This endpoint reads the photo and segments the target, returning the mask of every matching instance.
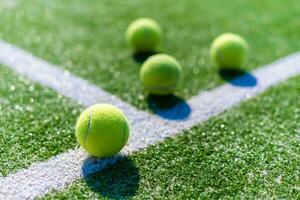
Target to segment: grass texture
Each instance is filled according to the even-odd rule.
[[[74,126],[76,118],[79,114],[79,106],[71,102],[65,98],[46,88],[44,88],[22,77],[15,74],[5,67],[0,66],[0,72],[1,76],[0,83],[0,169],[0,175],[3,176],[29,166],[33,162],[44,160],[69,149],[76,146],[74,134]]]
[[[87,199],[100,198],[119,199],[123,198],[144,199],[216,199],[220,198],[227,199],[296,199],[300,198],[300,173],[299,169],[300,161],[299,157],[300,139],[299,135],[300,105],[299,99],[300,83],[300,78],[298,77],[269,90],[265,93],[243,104],[239,107],[227,111],[219,116],[213,118],[201,125],[196,126],[177,137],[167,140],[128,157],[117,164],[82,179],[70,186],[67,190],[50,194],[44,199]]]
[[[299,50],[300,46],[299,39],[300,22],[296,17],[300,10],[300,4],[298,0],[276,1],[244,0],[234,0],[229,3],[225,0],[209,1],[179,1],[175,2],[166,0],[125,0],[121,1],[111,0],[76,0],[72,1],[64,0],[45,1],[41,0],[18,0],[15,7],[8,9],[3,9],[0,14],[1,20],[0,37],[29,51],[36,55],[69,71],[103,88],[142,109],[148,109],[147,98],[147,92],[143,90],[139,80],[139,69],[144,56],[134,56],[131,50],[125,42],[124,35],[126,28],[131,21],[140,17],[150,17],[156,20],[162,27],[164,31],[164,38],[157,51],[169,54],[177,58],[183,67],[183,78],[176,94],[180,97],[185,99],[203,90],[209,90],[224,82],[216,67],[209,58],[209,48],[213,39],[220,34],[226,32],[235,32],[246,38],[251,48],[249,60],[243,70],[249,70]]]

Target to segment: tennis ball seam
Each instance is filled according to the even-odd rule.
[[[124,121],[123,124],[123,134],[122,143],[124,147],[125,145],[125,131],[126,125],[126,121]]]
[[[92,120],[92,109],[90,108],[89,116],[88,123],[87,131],[86,131],[84,139],[84,147],[86,150],[86,142],[91,129],[91,125],[92,121],[91,118]]]
[[[86,150],[86,142],[90,133],[91,128],[92,124],[92,117],[93,113],[91,107],[90,109],[88,123],[88,125],[86,133],[84,139],[84,147]],[[124,147],[126,143],[125,139],[126,127],[126,122],[128,121],[124,121],[123,124],[123,133],[122,140],[122,144]]]

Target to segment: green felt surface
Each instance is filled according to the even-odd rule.
[[[76,146],[74,131],[75,120],[79,114],[79,106],[51,90],[40,86],[22,77],[17,75],[5,67],[0,66],[0,156],[0,175],[3,176],[29,166],[32,162],[42,161],[64,151]]]
[[[299,135],[300,105],[299,97],[300,85],[300,78],[298,77],[270,90],[254,99],[244,103],[239,107],[227,111],[219,116],[213,118],[201,125],[195,127],[172,139],[167,140],[128,157],[119,163],[76,182],[67,189],[61,192],[54,192],[46,196],[45,199],[79,199],[108,198],[117,199],[121,198],[146,199],[216,199],[220,198],[227,199],[300,199],[300,161],[299,157],[300,141]]]
[[[140,108],[147,109],[147,93],[142,89],[138,75],[140,64],[133,58],[131,50],[126,43],[124,36],[127,25],[137,17],[150,17],[156,20],[164,29],[164,38],[157,50],[171,55],[177,58],[183,66],[183,78],[177,92],[178,97],[186,98],[195,95],[200,91],[210,89],[224,82],[216,67],[209,58],[209,48],[212,41],[217,35],[226,32],[234,32],[244,36],[250,45],[250,58],[244,69],[249,70],[261,65],[266,64],[285,55],[295,52],[300,49],[299,36],[300,22],[296,17],[300,10],[299,0],[276,1],[244,0],[234,0],[229,2],[225,0],[209,1],[179,1],[175,2],[166,0],[125,0],[121,1],[113,0],[76,0],[72,1],[64,0],[54,0],[50,1],[40,0],[17,0],[16,6],[9,9],[3,9],[0,13],[0,38],[15,44],[52,63],[56,64],[89,81],[119,96],[126,101],[135,105]]]

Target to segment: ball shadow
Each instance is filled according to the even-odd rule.
[[[84,162],[82,167],[82,171],[83,177],[86,183],[91,190],[97,193],[101,196],[110,199],[127,199],[135,195],[137,190],[139,186],[140,177],[138,169],[135,164],[133,160],[128,157],[122,156],[116,156],[110,158],[102,159],[91,157],[87,158]],[[107,166],[105,169],[101,170],[104,162],[113,163],[117,160],[118,162],[112,165]]]
[[[242,70],[236,69],[220,69],[219,72],[220,77],[224,80],[235,86],[244,87],[253,87],[257,85],[257,79],[250,73]]]
[[[135,61],[136,62],[140,64],[141,64],[151,56],[157,54],[161,52],[155,51],[147,51],[145,52],[135,52],[132,56]]]
[[[147,103],[149,108],[156,114],[163,118],[171,120],[183,120],[187,118],[191,113],[191,109],[190,107],[185,100],[179,97],[174,95],[158,96],[153,95],[149,95],[147,98]]]

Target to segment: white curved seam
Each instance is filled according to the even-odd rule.
[[[92,115],[92,108],[90,108],[89,117],[88,121],[88,125],[86,133],[84,139],[84,147],[86,150],[86,141],[90,132],[91,126],[92,121],[91,123]]]

